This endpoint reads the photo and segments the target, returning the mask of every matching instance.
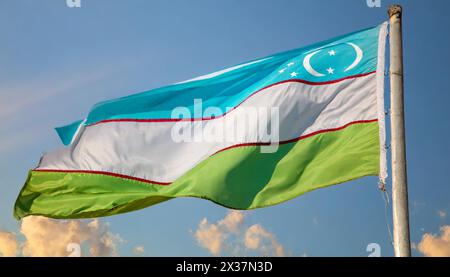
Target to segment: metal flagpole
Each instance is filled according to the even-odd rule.
[[[399,5],[393,5],[389,7],[388,12],[390,20],[390,65],[391,123],[392,175],[392,194],[393,216],[394,249],[396,257],[407,257],[411,256],[409,225],[407,182],[406,159],[405,130],[404,113],[403,78],[403,60],[402,37],[402,7]]]

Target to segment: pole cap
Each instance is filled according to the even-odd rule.
[[[391,17],[395,15],[399,14],[400,17],[402,13],[402,9],[401,5],[395,4],[389,6],[388,13],[389,17]]]

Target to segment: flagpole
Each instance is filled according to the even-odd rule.
[[[394,250],[396,257],[407,257],[411,256],[409,225],[408,199],[407,186],[406,157],[405,130],[403,84],[403,70],[402,15],[402,7],[399,5],[391,5],[388,11],[390,22],[390,74],[391,104],[391,127],[392,171],[392,194],[393,216]]]

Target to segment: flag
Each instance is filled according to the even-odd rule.
[[[235,209],[252,209],[274,205],[291,199],[310,191],[367,176],[376,175],[383,181],[386,175],[384,116],[384,55],[387,23],[342,36],[302,48],[288,51],[241,64],[183,82],[96,104],[85,118],[72,124],[56,129],[64,145],[60,149],[44,154],[36,168],[31,170],[15,204],[14,213],[17,219],[29,215],[42,215],[55,218],[83,218],[113,215],[143,208],[177,197],[196,197],[210,200],[220,205]]]

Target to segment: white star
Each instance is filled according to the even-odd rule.
[[[293,62],[291,62],[287,64],[288,67],[292,66],[296,63]]]
[[[327,53],[331,56],[335,56],[336,54],[337,53],[333,50],[332,50]]]
[[[328,74],[334,74],[334,70],[336,69],[329,67],[327,70]]]
[[[291,77],[295,77],[299,74],[297,72],[293,72],[289,75],[291,75]]]
[[[280,74],[285,72],[286,69],[284,68],[278,71]]]

